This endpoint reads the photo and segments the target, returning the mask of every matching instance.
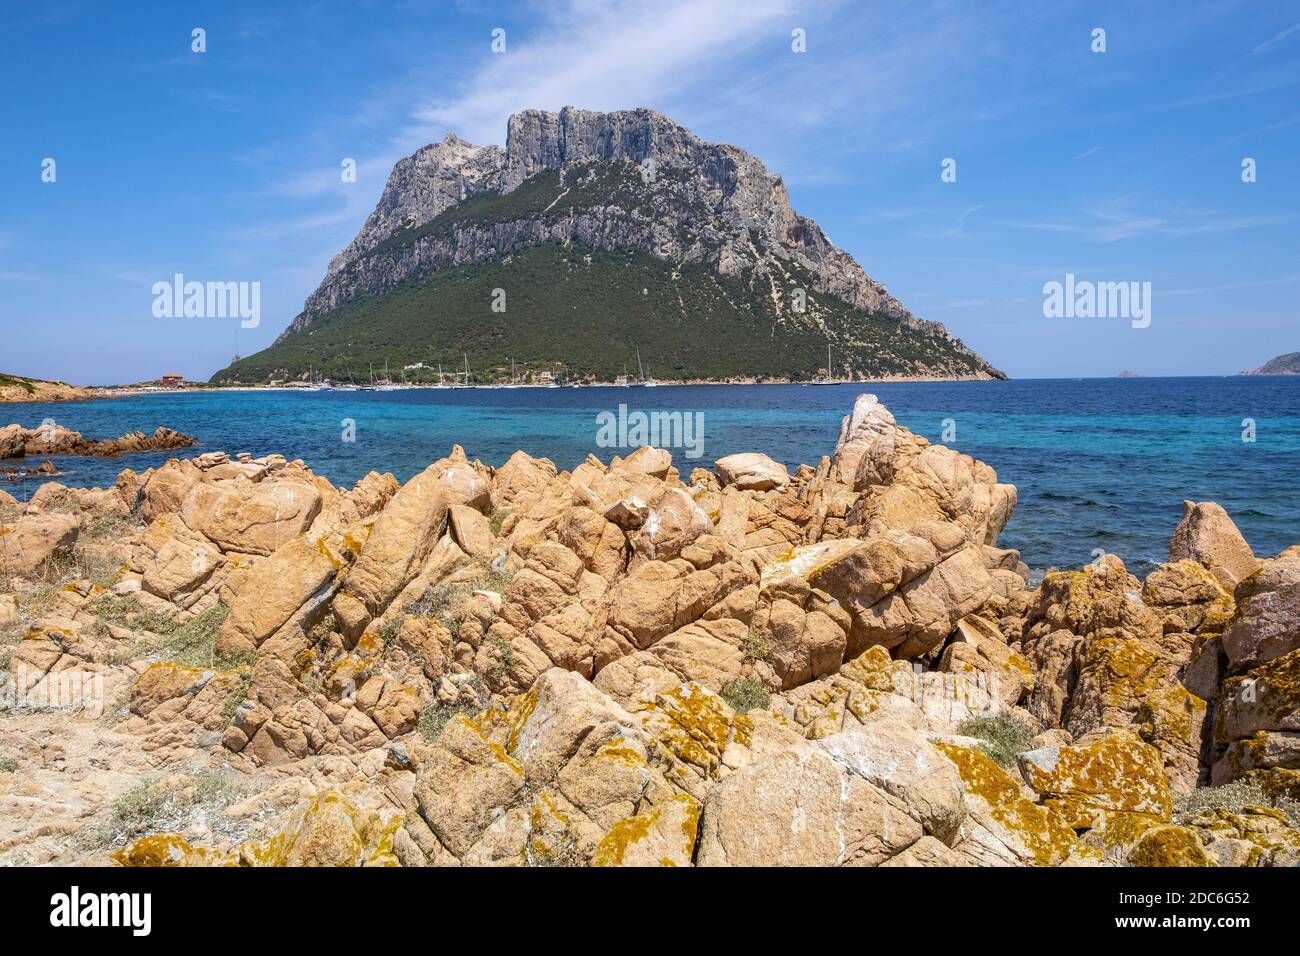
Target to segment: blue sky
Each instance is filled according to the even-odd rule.
[[[0,130],[0,370],[85,383],[134,381],[174,371],[196,379],[265,346],[282,330],[372,209],[394,160],[452,130],[472,142],[504,142],[506,116],[523,108],[656,108],[708,139],[741,145],[785,177],[793,202],[918,315],[937,320],[1015,377],[1234,373],[1300,347],[1300,3],[849,2],[576,0],[524,4],[319,2],[288,9],[262,2],[48,2],[0,7]],[[1151,282],[1154,297],[1149,328],[1116,319],[1044,318],[1042,286],[1069,272],[1085,280]],[[248,330],[232,319],[154,318],[151,286],[180,272],[189,279],[261,283],[261,325]],[[357,183],[340,181],[343,158],[357,160]],[[207,30],[207,52],[190,52],[193,28]],[[940,182],[941,161],[957,160],[957,181]],[[506,29],[506,53],[491,53],[491,31]],[[807,53],[789,49],[795,27],[806,30]],[[1106,30],[1106,53],[1090,51],[1095,27]],[[1241,182],[1245,157],[1257,162],[1257,182]],[[47,156],[57,163],[54,183],[40,178]]]

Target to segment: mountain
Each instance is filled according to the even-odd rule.
[[[1277,356],[1256,370],[1241,373],[1245,375],[1287,375],[1300,374],[1300,351]]]
[[[794,212],[782,179],[739,147],[705,142],[661,114],[644,109],[600,114],[567,107],[558,113],[530,110],[509,117],[506,148],[474,146],[452,135],[397,162],[377,206],[352,242],[331,261],[326,277],[273,346],[215,373],[213,382],[303,376],[310,368],[334,378],[364,379],[384,365],[462,368],[467,360],[477,382],[508,376],[512,367],[608,381],[641,358],[658,379],[811,378],[826,376],[826,350],[831,345],[834,377],[1006,377],[937,323],[917,318],[827,237],[815,222]]]

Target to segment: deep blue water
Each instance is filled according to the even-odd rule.
[[[674,448],[674,459],[683,472],[735,451],[761,450],[794,467],[833,452],[840,423],[860,391],[876,392],[904,426],[939,442],[947,419],[955,421],[956,439],[947,443],[986,462],[1019,489],[1020,504],[1000,543],[1020,549],[1032,568],[1077,566],[1090,560],[1094,547],[1118,553],[1138,574],[1163,559],[1184,498],[1217,501],[1228,509],[1257,553],[1272,555],[1300,539],[1300,377],[1228,377],[1222,378],[1037,380],[818,386],[697,386],[638,388],[417,390],[385,392],[271,392],[167,393],[80,403],[0,405],[0,417],[32,428],[48,417],[93,438],[166,425],[199,438],[199,449],[297,456],[335,483],[350,484],[371,470],[390,471],[403,481],[460,442],[471,456],[499,466],[518,447],[570,469],[592,451],[605,461],[622,450],[597,447],[597,414],[626,403],[630,409],[704,413],[704,455],[695,462]],[[111,485],[119,469],[157,466],[169,456],[145,454],[110,460],[56,458],[66,485]],[[1,485],[18,497],[29,497],[36,483],[12,482]],[[356,420],[356,442],[343,442],[344,418]],[[1241,440],[1245,418],[1255,420],[1256,442]]]

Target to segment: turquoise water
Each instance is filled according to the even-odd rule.
[[[937,442],[952,419],[957,437],[945,443],[987,462],[1020,491],[1020,504],[1000,543],[1020,549],[1033,568],[1079,566],[1099,547],[1117,553],[1137,572],[1164,559],[1185,498],[1217,501],[1229,510],[1258,554],[1272,554],[1300,540],[1300,377],[1235,377],[1223,378],[1043,380],[819,386],[695,386],[640,388],[418,390],[385,392],[273,392],[167,393],[82,403],[10,405],[0,415],[32,428],[48,418],[95,438],[165,425],[199,438],[198,451],[217,450],[298,457],[336,483],[350,484],[371,470],[391,471],[403,481],[458,443],[472,456],[498,466],[518,447],[571,468],[590,452],[605,460],[627,449],[597,447],[599,413],[630,409],[703,414],[703,455],[692,461],[676,448],[673,457],[683,472],[735,451],[761,450],[793,467],[832,453],[842,417],[863,390],[877,393],[904,426]],[[145,469],[169,456],[144,454],[109,460],[56,458],[64,483],[82,486],[111,484],[121,468]],[[19,481],[2,485],[18,497],[29,497],[37,483]],[[1242,442],[1243,418],[1255,421],[1256,442]],[[347,418],[355,421],[355,442],[343,441]]]

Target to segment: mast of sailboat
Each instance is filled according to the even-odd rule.
[[[638,366],[638,382],[644,382],[645,380],[644,370],[642,366],[639,348],[636,351]]]
[[[829,342],[827,347],[828,351],[827,378],[827,382],[833,381],[832,370],[832,356],[830,343]]]
[[[465,381],[466,385],[470,385],[470,369],[468,364],[467,353],[463,353],[465,364]]]

